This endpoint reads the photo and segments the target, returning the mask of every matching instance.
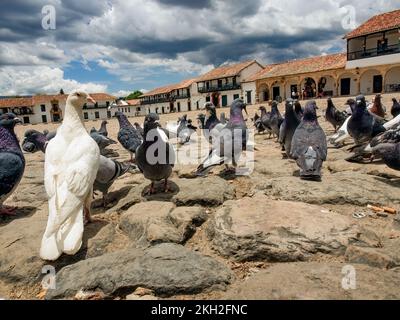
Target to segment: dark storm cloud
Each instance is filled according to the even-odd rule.
[[[177,6],[189,8],[198,8],[196,9],[206,8],[211,6],[211,0],[155,0],[158,2],[164,5],[171,6]]]

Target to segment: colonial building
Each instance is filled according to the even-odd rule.
[[[14,113],[21,118],[24,124],[33,124],[53,122],[59,122],[63,119],[63,115],[65,111],[66,100],[69,95],[38,95],[34,96],[10,98],[5,97],[0,99],[0,114],[10,112]],[[96,100],[96,104],[94,105],[90,103],[83,107],[83,116],[85,120],[106,119],[112,116],[108,108],[116,98],[110,95],[103,93],[94,93],[90,95]]]
[[[243,97],[247,103],[252,103],[252,90],[243,91],[242,84],[243,80],[263,70],[264,66],[259,63],[255,60],[251,61],[247,61],[236,64],[226,65],[216,68],[201,76],[196,80],[197,84],[197,90],[193,92],[193,100],[197,106],[201,106],[207,102],[211,102],[218,107],[225,107],[230,105],[235,99]]]
[[[366,95],[387,92],[400,91],[400,9],[373,17],[348,34],[343,38],[347,40],[347,52],[290,61],[266,66],[263,70],[245,80],[243,86],[248,90],[255,91],[254,100],[258,103],[273,99],[280,100],[291,97],[298,98],[311,98],[327,96],[353,96],[361,93]]]
[[[145,108],[147,113],[151,112],[160,114],[174,112],[188,111],[192,110],[192,102],[191,100],[192,92],[195,91],[195,79],[188,79],[176,84],[160,87],[152,90],[140,96],[141,105]]]

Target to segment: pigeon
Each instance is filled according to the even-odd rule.
[[[302,121],[297,128],[293,136],[291,148],[291,156],[296,162],[300,169],[300,176],[302,179],[313,180],[321,180],[321,169],[323,161],[325,161],[327,157],[327,143],[325,134],[318,122],[316,111],[317,107],[315,101],[309,101],[306,105],[304,112]]]
[[[295,113],[300,121],[301,121],[301,120],[303,116],[304,110],[299,101],[296,100],[294,103],[295,111]]]
[[[46,129],[46,130],[43,131],[43,133],[46,137],[49,142],[52,138],[54,138],[56,134],[56,132],[52,131],[54,132],[48,132],[50,131]]]
[[[175,164],[175,151],[173,147],[169,142],[167,137],[164,131],[160,129],[159,117],[156,113],[151,113],[145,116],[144,129],[145,137],[143,143],[136,149],[136,163],[139,169],[143,174],[145,178],[151,180],[151,185],[148,193],[151,194],[155,193],[154,182],[164,180],[164,191],[169,192],[168,179],[172,173],[172,169]]]
[[[330,123],[331,123],[334,128],[335,133],[337,132],[337,128],[342,126],[345,121],[347,117],[347,115],[345,112],[341,112],[337,110],[331,98],[328,98],[327,103],[327,107],[325,115],[326,120]]]
[[[136,168],[131,164],[122,163],[104,156],[100,155],[100,162],[99,167],[94,184],[94,191],[101,191],[103,194],[103,203],[105,208],[107,204],[106,198],[108,190],[117,179],[125,174],[129,171]],[[38,131],[34,130],[27,130],[25,133],[23,142],[22,147],[25,152],[31,153],[35,153],[39,151],[45,153],[46,148],[48,143],[46,136]]]
[[[400,144],[399,142],[397,143],[381,143],[374,147],[372,147],[372,156],[373,158],[371,160],[375,158],[379,158],[383,160],[386,165],[390,168],[396,170],[400,170]]]
[[[347,129],[349,134],[355,141],[356,145],[361,145],[365,143],[370,141],[373,137],[387,130],[383,126],[382,118],[373,115],[372,113],[368,112],[364,95],[361,95],[356,98],[356,105],[352,115],[349,119]]]
[[[21,123],[21,120],[12,113],[5,113],[0,116],[0,215],[15,215],[15,208],[2,205],[5,201],[15,190],[21,181],[25,168],[25,159],[14,131],[15,124]]]
[[[66,102],[65,115],[62,124],[57,131],[57,135],[47,144],[45,156],[44,184],[48,196],[49,214],[47,226],[41,242],[40,257],[45,260],[55,261],[64,253],[72,255],[78,252],[81,246],[84,226],[84,214],[87,221],[91,222],[90,211],[90,204],[92,197],[93,184],[99,167],[100,157],[100,151],[98,146],[88,133],[84,125],[82,113],[82,107],[88,101],[96,102],[86,93],[81,91],[75,91],[69,95]]]
[[[228,118],[227,120],[225,113],[223,112],[221,112],[220,117],[220,123],[224,125],[228,123],[227,122],[230,120]]]
[[[266,108],[262,106],[260,106],[259,109],[261,113],[261,115],[260,119],[261,123],[264,128],[269,134],[271,137],[272,132],[271,123],[270,121],[271,117],[271,113],[266,111]]]
[[[200,176],[204,175],[213,167],[223,164],[227,167],[227,171],[236,171],[237,164],[243,150],[246,150],[247,146],[248,135],[246,123],[243,116],[243,109],[247,115],[246,105],[241,98],[233,101],[230,110],[230,116],[228,124],[224,126],[217,136],[213,137],[213,142],[212,147],[208,156],[196,170],[196,174]],[[228,168],[228,163],[232,162],[234,168]]]
[[[109,146],[115,144],[117,144],[117,142],[101,134],[97,131],[91,131],[90,135],[95,142],[96,142],[99,147],[101,155],[105,155],[104,156],[108,154],[108,151],[105,149]]]
[[[272,132],[278,139],[279,137],[280,127],[283,121],[283,119],[279,111],[278,107],[278,103],[275,101],[273,101],[271,105],[270,125]]]
[[[212,143],[212,137],[217,136],[218,136],[220,130],[226,126],[222,124],[221,124],[219,119],[218,119],[216,110],[215,106],[211,103],[206,103],[205,105],[206,115],[199,114],[198,118],[201,124],[203,130],[203,134],[207,140],[211,143]]]
[[[385,109],[382,104],[381,99],[381,95],[379,94],[378,93],[375,97],[374,102],[372,106],[369,110],[369,112],[370,112],[378,116],[378,117],[385,118],[385,113],[386,115]]]
[[[396,99],[397,98],[392,98],[393,104],[391,109],[391,113],[394,119],[396,117],[400,114],[400,105]]]
[[[179,119],[177,131],[178,142],[183,145],[184,144],[189,142],[192,134],[198,129],[192,125],[190,120],[187,120],[187,115],[185,115]]]
[[[133,162],[133,155],[141,144],[143,139],[140,133],[129,121],[125,115],[121,112],[116,112],[115,115],[119,122],[120,129],[118,133],[118,140],[124,148],[130,152],[131,156],[131,162]]]
[[[252,120],[254,123],[255,128],[257,129],[257,133],[260,134],[264,133],[266,129],[262,123],[261,118],[256,112],[254,118],[252,118]]]
[[[144,135],[144,131],[143,129],[137,121],[136,123],[135,121],[134,126],[139,133],[142,137],[143,139]]]
[[[286,155],[290,158],[290,153],[293,135],[295,131],[300,123],[300,120],[298,116],[295,112],[293,107],[294,101],[290,98],[286,100],[285,107],[285,117],[284,130],[285,131],[281,132],[282,136],[280,140],[284,147]]]
[[[101,124],[101,126],[99,130],[97,132],[102,135],[106,137],[108,137],[107,124],[109,123],[105,120],[103,120]]]

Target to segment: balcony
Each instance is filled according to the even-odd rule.
[[[219,91],[236,90],[241,89],[241,85],[239,84],[225,84],[227,85],[217,86],[211,86],[207,88],[206,86],[198,88],[199,93],[206,93]]]
[[[110,106],[106,104],[104,104],[98,105],[100,104],[93,105],[89,105],[89,107],[86,103],[83,107],[84,110],[89,110],[102,109],[106,109]]]
[[[159,99],[147,100],[143,100],[141,101],[141,105],[147,105],[151,104],[171,102],[171,98],[157,98]]]
[[[349,52],[347,56],[347,60],[349,61],[362,59],[375,57],[393,54],[400,53],[400,47],[399,43],[394,45],[390,45],[385,47],[378,48],[378,47],[370,49],[357,51],[353,52]]]
[[[172,96],[171,98],[175,100],[182,99],[188,99],[190,98],[190,94],[185,94],[183,95],[178,95],[180,96],[176,95]]]

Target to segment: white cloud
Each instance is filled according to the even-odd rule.
[[[19,68],[5,67],[0,70],[0,89],[1,95],[33,94],[42,93],[53,94],[58,92],[62,88],[66,92],[70,92],[78,88],[92,93],[99,92],[107,92],[107,85],[94,83],[90,82],[86,83],[82,83],[75,80],[67,79],[64,78],[64,72],[59,68],[53,68],[45,66],[38,66],[40,67]]]

